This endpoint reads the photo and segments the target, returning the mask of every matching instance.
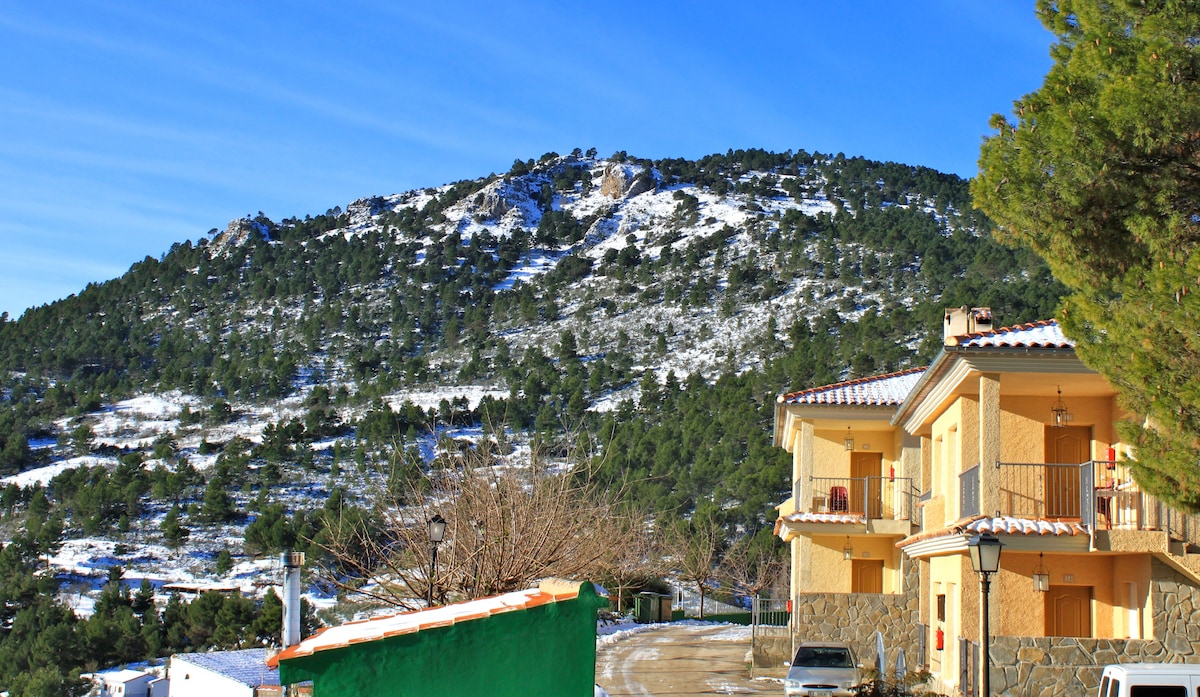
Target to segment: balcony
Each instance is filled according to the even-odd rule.
[[[812,497],[810,513],[837,513],[861,516],[868,520],[911,520],[914,499],[917,493],[910,478],[892,477],[834,478],[824,477],[812,477]]]
[[[1172,539],[1200,545],[1200,518],[1177,511],[1141,489],[1133,479],[1130,467],[1123,462],[1090,461],[1080,464],[1031,463],[995,463],[995,481],[999,488],[998,516],[1048,520],[1077,521],[1094,531],[1112,530],[1162,531]],[[964,517],[993,512],[981,511],[980,466],[976,466],[960,474],[960,513]]]

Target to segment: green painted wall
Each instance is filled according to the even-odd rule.
[[[370,642],[320,652],[279,662],[283,684],[312,680],[314,697],[457,697],[477,694],[492,697],[592,697],[595,677],[596,610],[608,602],[596,594],[589,582],[581,587],[578,598]]]

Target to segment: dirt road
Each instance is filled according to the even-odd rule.
[[[752,677],[749,672],[747,654],[750,648],[748,628],[723,625],[666,625],[626,637],[598,650],[596,681],[614,697],[688,697],[706,695],[783,695],[779,678]]]

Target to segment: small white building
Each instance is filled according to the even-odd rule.
[[[128,669],[124,669],[116,671],[91,674],[92,678],[100,688],[99,697],[168,697],[168,685],[167,680],[143,671]]]
[[[233,651],[225,651],[202,653],[176,654],[171,657],[168,675],[170,682],[169,697],[262,697],[280,695],[281,691],[278,668],[272,669],[267,666],[267,650],[262,648]]]

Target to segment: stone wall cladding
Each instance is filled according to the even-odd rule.
[[[793,625],[795,642],[812,641],[844,641],[852,647],[861,663],[868,667],[875,664],[875,631],[882,632],[889,665],[894,660],[898,649],[903,648],[910,666],[914,668],[925,660],[918,658],[919,617],[918,608],[919,577],[916,563],[909,565],[905,572],[902,594],[821,593],[801,594],[794,601]]]
[[[1200,607],[1200,588],[1162,561],[1154,558],[1152,565],[1150,608],[1156,640],[1142,640],[997,636],[992,638],[990,678],[992,693],[1004,697],[1089,697],[1094,694],[1105,665],[1116,663],[1151,662],[1162,663],[1197,662],[1200,651],[1200,625],[1195,614]]]
[[[753,666],[761,668],[771,668],[782,666],[784,662],[791,660],[791,640],[790,631],[785,627],[760,626],[754,629],[752,645]]]

